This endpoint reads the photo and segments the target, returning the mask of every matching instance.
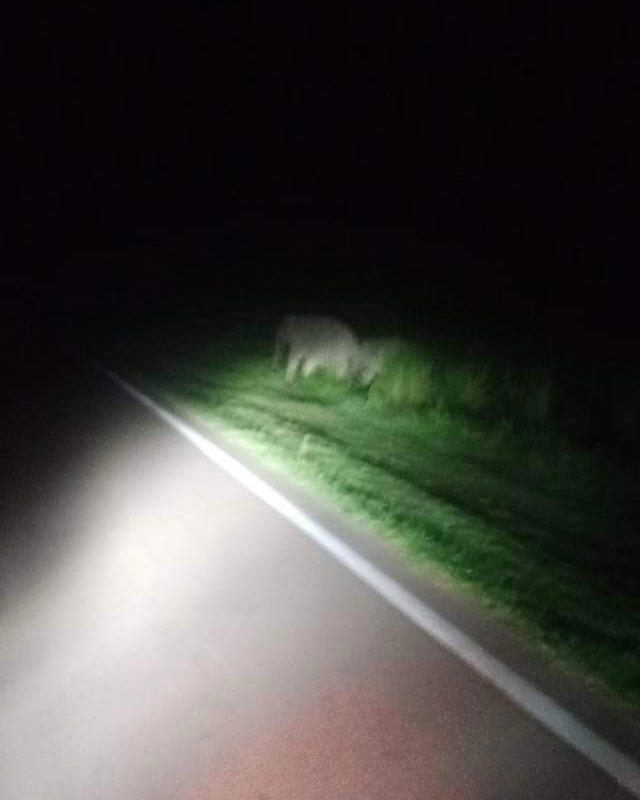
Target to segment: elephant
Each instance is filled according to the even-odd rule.
[[[275,347],[275,368],[285,367],[285,377],[288,382],[293,382],[300,374],[305,378],[319,370],[327,370],[342,379],[351,379],[356,375],[360,362],[360,345],[355,335],[347,325],[331,317],[319,315],[288,315],[282,321],[277,331]]]

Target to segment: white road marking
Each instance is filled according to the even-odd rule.
[[[226,452],[113,372],[105,370],[108,375],[127,392],[184,436],[211,460],[296,526],[394,607],[459,658],[541,724],[600,768],[634,796],[640,799],[640,765],[583,724],[571,713],[493,656],[464,633],[431,609],[427,605],[348,546],[332,533]]]

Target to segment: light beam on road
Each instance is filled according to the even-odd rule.
[[[207,456],[296,526],[420,628],[439,642],[555,735],[600,768],[634,796],[640,798],[640,765],[588,727],[555,701],[490,654],[468,636],[430,608],[417,597],[361,556],[332,533],[229,454],[114,373],[108,375],[134,397],[177,430]]]

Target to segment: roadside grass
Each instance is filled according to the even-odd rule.
[[[157,347],[128,352],[121,363],[163,399],[199,422],[221,425],[229,440],[245,447],[266,464],[329,499],[352,518],[362,520],[398,546],[414,564],[428,563],[474,594],[513,627],[527,634],[548,655],[580,671],[587,681],[634,707],[640,702],[640,540],[637,527],[639,507],[634,473],[594,452],[568,443],[556,432],[515,428],[507,418],[490,421],[481,413],[487,401],[489,381],[487,370],[469,365],[452,368],[446,377],[461,405],[434,402],[426,406],[393,403],[398,384],[390,378],[371,393],[319,373],[290,385],[273,368],[268,347],[259,334],[201,344],[173,341],[171,351]],[[409,395],[430,396],[431,365],[411,387]]]

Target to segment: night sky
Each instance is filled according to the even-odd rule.
[[[4,116],[9,145],[4,148],[3,284],[6,298],[36,297],[48,307],[77,305],[117,292],[121,305],[191,286],[232,296],[253,285],[256,304],[262,291],[285,294],[289,286],[321,285],[325,296],[367,283],[380,295],[411,299],[415,307],[435,297],[443,307],[511,309],[512,317],[551,325],[578,338],[597,327],[596,340],[627,344],[635,332],[634,274],[637,267],[637,126],[639,63],[636,19],[628,6],[549,3],[447,3],[412,5],[385,3],[329,11],[330,5],[221,2],[52,7],[15,20],[7,28]],[[209,243],[210,267],[179,256],[181,236]],[[111,254],[149,245],[175,256],[158,267],[151,257],[120,261]],[[233,272],[219,264],[232,261],[248,265]]]

